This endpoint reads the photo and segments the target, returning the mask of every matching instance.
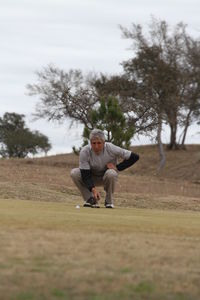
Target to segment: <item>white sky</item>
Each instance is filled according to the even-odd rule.
[[[122,39],[118,24],[131,29],[131,23],[139,23],[144,26],[148,26],[152,15],[158,19],[165,20],[172,26],[181,21],[188,24],[188,32],[195,37],[200,37],[200,0],[70,0],[0,0],[0,36],[1,40],[0,55],[0,117],[6,112],[22,113],[26,115],[27,125],[33,130],[38,130],[48,136],[53,146],[51,153],[61,153],[70,152],[73,145],[81,145],[81,127],[76,125],[69,129],[68,124],[51,124],[43,120],[32,123],[31,115],[34,111],[38,99],[28,96],[25,85],[36,81],[35,72],[50,63],[67,71],[71,68],[80,69],[84,72],[91,71],[110,73],[118,73],[122,71],[120,63],[133,55],[129,49],[131,41]],[[193,125],[188,134],[187,143],[200,143],[199,127]],[[132,143],[149,143],[147,139],[141,136],[140,140],[136,140]],[[167,142],[168,134],[163,132],[163,141]]]

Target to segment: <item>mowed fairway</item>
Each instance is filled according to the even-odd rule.
[[[0,300],[45,300],[58,299],[83,300],[138,299],[154,300],[175,299],[196,300],[200,299],[200,212],[187,211],[143,209],[117,207],[113,210],[84,208],[76,209],[76,203],[63,203],[1,199],[0,204]]]

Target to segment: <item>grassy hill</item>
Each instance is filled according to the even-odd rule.
[[[165,150],[166,158],[166,164],[164,168],[159,176],[161,178],[166,178],[174,180],[178,179],[179,180],[186,180],[190,182],[200,183],[200,145],[187,145],[185,150],[179,150],[171,151]],[[143,175],[151,176],[155,175],[156,171],[156,167],[158,167],[159,163],[159,158],[157,146],[144,146],[136,147],[132,150],[139,151],[141,159],[141,163],[137,165],[135,170],[138,174]]]
[[[134,147],[133,151],[140,155],[140,160],[132,167],[120,173],[117,189],[116,197],[116,204],[123,206],[145,207],[150,208],[174,208],[179,207],[183,209],[192,209],[197,210],[200,206],[198,199],[200,198],[200,145],[188,145],[186,151],[181,150],[166,152],[167,160],[165,169],[159,174],[157,174],[158,158],[158,152],[156,146],[146,146]],[[1,193],[4,198],[18,198],[34,200],[55,201],[65,201],[66,197],[73,199],[81,199],[79,193],[72,182],[70,176],[70,170],[74,167],[78,167],[78,157],[73,154],[63,154],[54,156],[30,159],[20,159],[0,160],[0,183]],[[102,190],[102,198],[105,194]]]
[[[200,182],[200,144],[194,145],[187,145],[186,150],[179,150],[171,151],[165,150],[166,158],[166,163],[165,167],[159,175],[157,171],[159,164],[159,155],[158,150],[156,145],[136,146],[131,148],[133,152],[137,152],[140,156],[140,160],[135,164],[133,168],[127,170],[132,174],[135,174],[141,176],[155,176],[158,178],[180,180],[187,180],[190,182]],[[32,163],[40,165],[46,165],[58,167],[72,168],[78,166],[78,156],[72,153],[70,154],[63,154],[54,156],[50,156],[41,158],[37,158],[28,160],[27,163]]]

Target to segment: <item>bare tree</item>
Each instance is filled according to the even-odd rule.
[[[151,130],[154,126],[151,118],[147,116],[151,110],[151,107],[146,108],[146,112],[143,108],[143,103],[139,103],[135,105],[133,99],[136,92],[136,85],[133,89],[133,81],[131,84],[125,77],[114,75],[108,76],[101,74],[99,75],[91,73],[84,76],[80,70],[72,70],[66,72],[56,67],[49,65],[41,71],[36,73],[37,77],[37,82],[34,84],[28,84],[27,87],[30,96],[39,95],[40,99],[36,106],[36,110],[34,114],[35,118],[46,118],[50,121],[57,121],[62,122],[67,118],[82,123],[86,128],[91,129],[93,128],[93,123],[91,113],[92,110],[100,105],[102,98],[108,101],[109,97],[113,96],[118,100],[120,107],[126,118],[128,125],[134,129],[135,133],[146,133]],[[129,101],[132,105],[128,105]]]
[[[35,118],[46,118],[49,120],[62,122],[68,117],[73,120],[78,121],[84,124],[85,126],[90,128],[91,123],[90,116],[90,111],[93,106],[97,103],[98,99],[94,89],[89,83],[88,78],[83,76],[82,72],[79,70],[70,70],[68,73],[56,67],[49,65],[41,71],[36,73],[37,75],[37,83],[33,84],[28,84],[27,88],[29,92],[29,95],[40,95],[40,100],[36,107]]]

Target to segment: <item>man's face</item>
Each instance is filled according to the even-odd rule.
[[[99,155],[102,150],[103,150],[105,142],[100,139],[96,138],[91,140],[91,145],[92,149],[95,153],[95,154]]]

